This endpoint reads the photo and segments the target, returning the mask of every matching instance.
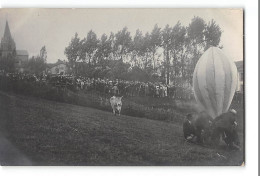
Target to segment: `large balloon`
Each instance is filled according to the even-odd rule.
[[[215,47],[210,47],[201,57],[198,61],[195,68],[193,75],[193,86],[196,102],[213,118],[214,118],[225,112],[227,112],[231,103],[233,97],[237,86],[237,69],[234,63],[231,59],[227,58],[219,48]]]

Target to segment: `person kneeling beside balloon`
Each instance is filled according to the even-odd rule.
[[[218,145],[220,142],[221,137],[230,149],[240,149],[240,143],[237,131],[237,125],[238,125],[236,120],[237,118],[237,112],[233,109],[232,109],[227,112],[222,114],[214,119],[212,126],[212,133],[211,138],[213,146],[214,145]]]
[[[208,143],[210,139],[211,131],[211,127],[213,119],[208,115],[204,112],[200,112],[199,114],[187,114],[187,115],[183,123],[183,128],[184,138],[189,142],[197,143],[202,144]]]
[[[189,142],[201,144],[211,144],[215,146],[218,146],[220,142],[221,138],[222,138],[229,148],[236,149],[240,149],[239,145],[240,145],[238,134],[236,129],[237,125],[236,118],[236,111],[232,109],[232,110],[222,114],[214,119],[211,118],[207,113],[203,112],[195,115],[189,114],[186,117],[183,123],[183,126],[184,138]]]

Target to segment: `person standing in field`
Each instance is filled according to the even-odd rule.
[[[112,94],[115,96],[119,95],[119,90],[116,83],[112,88]]]

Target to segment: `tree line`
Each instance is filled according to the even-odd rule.
[[[138,28],[133,35],[129,32],[127,26],[115,33],[112,32],[108,35],[103,33],[99,39],[93,30],[89,31],[84,38],[80,39],[76,32],[64,52],[68,60],[68,67],[71,74],[97,78],[122,79],[128,80],[151,81],[158,81],[167,84],[171,84],[178,86],[185,87],[185,85],[191,85],[193,72],[196,64],[203,52],[211,46],[223,47],[219,45],[221,37],[222,31],[218,24],[213,20],[207,22],[200,17],[194,17],[187,26],[182,25],[179,20],[174,26],[167,25],[162,28],[155,24],[151,32],[142,33]],[[24,67],[27,72],[35,74],[41,74],[46,68],[47,51],[44,45],[40,51],[40,55],[31,57]],[[15,51],[7,57],[2,57],[0,50],[0,69],[10,72],[14,71],[14,68],[16,55]]]
[[[81,40],[76,32],[64,52],[68,60],[68,65],[72,73],[93,77],[106,77],[123,79],[150,80],[158,80],[167,84],[171,83],[175,85],[182,85],[186,83],[191,83],[193,71],[196,64],[203,52],[211,46],[223,47],[219,45],[222,31],[218,24],[213,19],[208,22],[199,17],[194,17],[191,21],[188,26],[183,26],[179,20],[174,26],[167,25],[162,29],[155,23],[153,30],[144,34],[141,30],[137,29],[133,37],[126,27],[116,33],[104,34],[99,38],[93,30],[90,30],[84,38]]]

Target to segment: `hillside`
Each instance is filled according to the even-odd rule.
[[[46,100],[34,98],[8,94],[0,92],[0,109],[1,133],[15,147],[32,162],[32,165],[168,165],[172,166],[179,165],[241,165],[243,160],[243,151],[229,151],[221,147],[217,149],[210,148],[188,143],[184,139],[182,133],[182,125],[171,123],[161,121],[123,115],[121,116],[115,116],[110,112],[95,109],[91,108]],[[219,157],[219,154],[225,157]],[[7,164],[5,165],[12,165],[12,163]]]

